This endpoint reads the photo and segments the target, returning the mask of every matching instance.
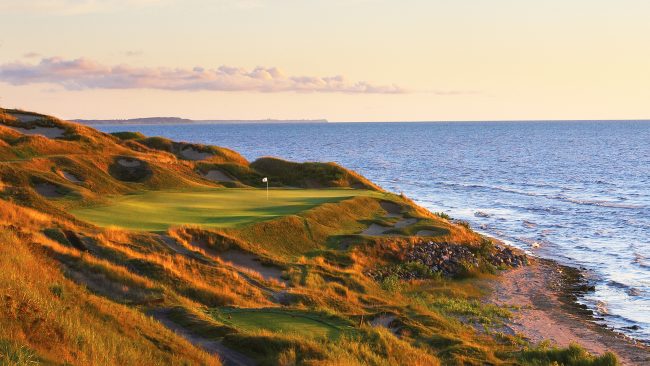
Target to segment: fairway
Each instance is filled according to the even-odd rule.
[[[249,331],[253,332],[263,329],[278,333],[292,333],[311,338],[324,338],[335,339],[345,332],[351,332],[355,330],[352,324],[342,319],[329,316],[301,311],[287,310],[270,308],[266,309],[222,308],[216,308],[208,311],[211,316],[223,323],[244,331]]]
[[[264,189],[223,189],[219,188],[199,191],[156,191],[117,197],[110,204],[73,210],[72,214],[80,219],[103,227],[114,226],[133,230],[150,231],[164,231],[171,226],[186,225],[198,225],[206,227],[231,227],[297,213],[324,203],[336,202],[359,195],[379,195],[379,193],[365,190],[339,189],[270,189],[268,200]]]

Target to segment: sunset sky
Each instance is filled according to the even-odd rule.
[[[650,115],[650,2],[644,0],[187,0],[0,0],[0,105],[34,110],[67,118],[125,118],[151,116],[177,116],[196,119],[325,118],[334,121],[489,120],[536,119],[649,119]]]

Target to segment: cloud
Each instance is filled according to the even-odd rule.
[[[30,52],[23,54],[23,57],[26,58],[36,58],[41,57],[41,55],[35,52]]]
[[[141,50],[128,50],[124,52],[124,54],[125,56],[134,57],[143,55],[145,53]]]
[[[145,6],[163,2],[168,0],[19,0],[0,0],[0,12],[11,14],[37,14],[60,15],[70,15],[94,13],[108,12],[121,9],[127,9],[136,6]]]
[[[52,16],[72,16],[85,14],[108,13],[123,10],[131,10],[135,7],[145,7],[155,5],[161,5],[175,3],[186,3],[190,0],[179,1],[181,0],[0,0],[0,13],[5,14],[9,14],[32,15],[36,14]],[[194,0],[198,6],[203,6],[211,4],[234,8],[248,8],[252,9],[265,7],[269,1],[267,0]]]
[[[0,80],[15,85],[24,85],[38,83],[45,83],[59,85],[69,90],[102,89],[152,89],[186,91],[245,91],[268,92],[305,92],[371,94],[398,94],[408,92],[396,85],[376,85],[365,81],[351,82],[340,76],[321,77],[313,76],[291,76],[274,67],[268,68],[260,67],[250,70],[237,67],[223,66],[213,69],[198,67],[191,69],[155,67],[135,67],[123,64],[111,66],[102,64],[86,58],[70,59],[53,57],[43,59],[36,64],[21,62],[8,63],[0,65]]]

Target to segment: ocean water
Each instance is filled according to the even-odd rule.
[[[296,161],[334,161],[359,172],[388,190],[402,192],[430,210],[447,212],[452,217],[469,221],[474,228],[538,255],[585,269],[596,282],[596,290],[581,299],[609,326],[639,340],[650,341],[650,123],[630,121],[602,122],[573,122],[374,123],[194,125],[136,126],[99,126],[102,131],[111,132],[127,130],[138,131],[150,136],[163,136],[178,140],[218,145],[232,148],[251,160],[261,156],[275,156]]]

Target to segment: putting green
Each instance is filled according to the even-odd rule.
[[[71,213],[80,219],[101,226],[115,226],[133,230],[152,231],[163,231],[172,226],[185,225],[198,225],[208,227],[231,227],[297,213],[327,202],[336,202],[359,195],[381,195],[376,192],[363,190],[341,189],[270,189],[268,200],[264,189],[210,189],[195,191],[153,191],[140,194],[121,196],[117,197],[107,205],[75,209]]]
[[[326,338],[335,339],[345,332],[353,332],[354,328],[351,323],[343,319],[319,314],[300,311],[266,308],[258,309],[219,308],[208,310],[209,314],[217,320],[240,330],[254,332],[263,329],[278,333],[292,333],[311,338]]]

